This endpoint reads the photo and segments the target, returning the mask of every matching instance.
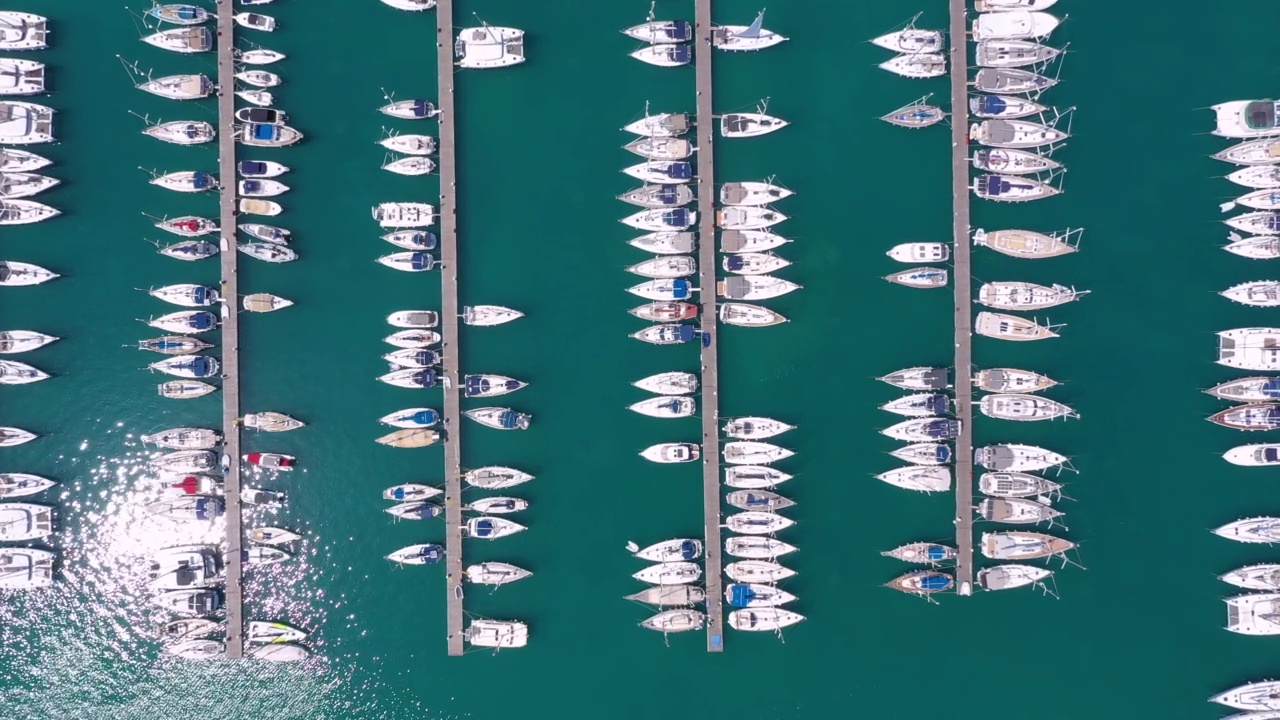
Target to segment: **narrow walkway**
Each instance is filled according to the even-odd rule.
[[[949,0],[950,12],[951,103],[952,107],[953,243],[955,301],[954,306],[955,347],[954,374],[956,413],[963,427],[956,441],[955,486],[957,549],[956,581],[959,594],[966,595],[972,591],[973,571],[973,535],[972,344],[970,212],[968,140],[968,73],[966,0]]]
[[[702,311],[701,324],[704,331],[712,334],[712,342],[703,344],[701,356],[702,362],[701,401],[702,434],[707,630],[708,652],[723,651],[722,554],[720,500],[720,448],[718,421],[718,348],[717,326],[715,202],[714,159],[713,148],[715,124],[712,107],[712,59],[715,51],[711,41],[712,29],[710,0],[696,0],[696,80],[697,102],[696,128],[697,138],[697,194],[699,218],[699,262]]]
[[[222,282],[220,291],[224,300],[221,330],[222,372],[222,430],[224,438],[224,453],[230,458],[225,477],[227,552],[225,602],[227,617],[227,657],[242,658],[244,630],[242,586],[242,512],[240,498],[240,440],[238,419],[240,415],[239,361],[238,350],[238,290],[236,232],[236,152],[234,135],[234,11],[231,0],[222,0],[217,7],[218,103],[218,121],[220,205],[219,226],[222,239],[220,257]]]
[[[437,7],[437,32],[439,151],[440,202],[439,207],[442,290],[441,324],[444,385],[443,413],[445,422],[444,449],[447,598],[447,623],[448,655],[455,656],[464,654],[463,621],[462,499],[460,447],[461,434],[460,411],[460,389],[458,367],[460,359],[457,257],[456,176],[455,133],[454,121],[453,0],[439,0]]]

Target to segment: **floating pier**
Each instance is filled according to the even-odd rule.
[[[440,0],[437,4],[438,118],[439,123],[438,166],[440,189],[439,209],[442,304],[441,316],[443,379],[444,455],[446,550],[447,630],[449,656],[464,655],[463,621],[462,498],[460,447],[460,388],[458,366],[460,360],[459,329],[460,308],[458,303],[455,128],[454,123],[453,0]]]
[[[228,459],[224,481],[227,546],[225,574],[225,605],[227,616],[226,655],[231,658],[242,658],[244,627],[242,585],[242,521],[240,463],[240,398],[238,342],[238,292],[236,224],[237,201],[236,152],[234,133],[234,10],[231,0],[221,0],[217,7],[218,107],[219,179],[219,216],[222,312],[221,337],[223,451]]]
[[[711,342],[703,342],[701,353],[702,449],[707,648],[709,652],[721,652],[723,648],[723,612],[721,516],[720,453],[718,418],[718,338],[714,336],[717,326],[715,203],[716,197],[713,148],[715,123],[712,106],[712,58],[715,51],[712,41],[711,0],[696,0],[696,68],[697,200],[699,216],[699,269],[702,331],[711,334]]]
[[[954,377],[956,414],[962,428],[956,440],[955,484],[957,561],[955,578],[959,594],[966,595],[972,591],[973,573],[973,539],[972,340],[970,210],[968,140],[968,73],[966,0],[949,0],[951,45],[950,62],[953,197],[954,321]]]

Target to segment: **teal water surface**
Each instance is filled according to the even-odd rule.
[[[170,311],[137,288],[218,280],[215,261],[186,264],[158,256],[144,239],[168,239],[142,215],[216,214],[215,200],[154,189],[140,170],[216,169],[214,147],[177,148],[143,137],[131,110],[154,119],[214,119],[213,102],[174,103],[133,90],[115,55],[165,74],[216,70],[212,56],[181,57],[138,43],[135,23],[118,3],[29,1],[21,8],[52,17],[53,49],[34,56],[50,64],[60,142],[45,147],[63,184],[46,197],[66,215],[41,225],[0,229],[2,258],[39,263],[65,276],[54,283],[0,292],[0,327],[42,330],[64,339],[22,359],[58,376],[41,384],[0,388],[0,420],[46,436],[5,453],[3,469],[57,477],[65,581],[52,591],[0,599],[0,714],[6,718],[299,718],[696,717],[799,718],[826,716],[1078,719],[1090,715],[1209,719],[1208,694],[1277,672],[1271,641],[1225,633],[1220,572],[1275,555],[1215,538],[1207,530],[1243,515],[1276,513],[1267,471],[1232,468],[1217,457],[1241,437],[1202,420],[1218,406],[1199,391],[1231,376],[1213,363],[1213,330],[1275,323],[1269,311],[1234,306],[1211,293],[1271,271],[1217,250],[1226,241],[1216,204],[1230,197],[1205,105],[1271,93],[1279,75],[1268,33],[1280,11],[1261,0],[1193,11],[1063,0],[1054,45],[1072,44],[1050,102],[1079,108],[1070,145],[1054,156],[1069,165],[1064,196],[1020,207],[974,205],[975,227],[1086,228],[1080,254],[1035,264],[976,251],[974,281],[1064,282],[1093,294],[1041,317],[1066,324],[1060,339],[1022,345],[975,339],[978,365],[1037,369],[1065,383],[1052,396],[1080,410],[1082,421],[1027,426],[977,419],[976,441],[1038,443],[1073,456],[1064,535],[1080,543],[1081,564],[1057,573],[1060,601],[1024,591],[922,602],[879,587],[905,569],[877,553],[915,539],[952,540],[953,497],[906,494],[869,477],[893,466],[880,405],[898,394],[872,378],[905,366],[951,362],[951,295],[887,285],[892,244],[950,237],[947,129],[903,131],[875,118],[931,91],[943,100],[946,81],[907,81],[874,68],[889,55],[864,41],[924,10],[920,27],[945,26],[943,3],[817,1],[770,6],[766,25],[792,39],[764,53],[715,57],[715,111],[751,110],[763,99],[793,126],[761,139],[717,142],[717,182],[776,177],[798,194],[784,203],[787,276],[805,289],[768,304],[793,321],[767,330],[722,330],[720,414],[771,416],[794,423],[785,493],[797,501],[788,587],[807,620],[784,636],[728,634],[724,654],[707,655],[702,633],[662,638],[635,627],[650,611],[620,599],[638,588],[624,544],[702,533],[698,469],[652,465],[635,454],[652,443],[697,438],[697,420],[649,420],[624,409],[643,396],[628,383],[659,371],[698,369],[697,349],[635,343],[627,266],[643,258],[616,219],[632,211],[612,197],[632,187],[621,127],[645,111],[694,111],[693,69],[652,69],[625,56],[635,46],[616,30],[643,21],[645,4],[464,0],[454,17],[526,29],[528,63],[505,71],[461,73],[457,79],[461,301],[519,307],[528,317],[498,328],[463,328],[460,364],[465,372],[498,372],[533,383],[508,399],[535,419],[525,434],[463,427],[463,466],[514,465],[538,476],[515,493],[530,500],[525,533],[490,544],[468,542],[466,563],[502,559],[534,570],[535,577],[492,594],[470,588],[468,613],[529,622],[532,642],[524,650],[445,657],[445,585],[439,568],[393,568],[382,556],[405,544],[444,540],[441,523],[391,523],[379,490],[399,482],[442,483],[441,450],[399,451],[376,445],[377,418],[402,406],[439,406],[439,392],[416,393],[379,384],[388,312],[439,308],[439,276],[393,272],[373,262],[388,251],[368,207],[387,200],[433,201],[438,182],[382,172],[381,129],[435,133],[434,122],[406,123],[377,114],[384,88],[400,97],[435,97],[435,19],[364,0],[272,3],[280,30],[241,36],[287,54],[276,101],[308,139],[294,148],[243,155],[289,164],[281,223],[294,231],[300,262],[275,266],[241,258],[241,292],[273,292],[298,303],[279,313],[242,318],[243,410],[280,410],[308,421],[307,429],[276,436],[246,435],[245,448],[297,454],[301,471],[259,482],[291,494],[278,522],[308,535],[296,561],[248,578],[248,613],[312,628],[316,659],[298,667],[173,661],[159,656],[142,562],[150,550],[189,537],[148,522],[139,508],[159,491],[135,437],[164,427],[218,423],[218,395],[180,403],[159,398],[135,341],[158,334],[135,320]],[[715,20],[745,25],[759,8],[742,0],[717,1]],[[659,17],[692,17],[692,3],[660,0]]]

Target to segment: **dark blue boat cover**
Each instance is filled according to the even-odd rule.
[[[197,377],[204,378],[214,375],[214,368],[210,358],[206,356],[194,356],[190,365],[193,372]]]
[[[735,583],[730,586],[730,596],[727,600],[732,607],[747,607],[750,602],[755,598],[755,594],[748,585]]]
[[[266,172],[266,166],[264,162],[258,161],[241,161],[239,164],[239,172],[243,175],[258,175]]]
[[[676,186],[672,185],[663,185],[659,187],[655,196],[658,203],[669,206],[678,204],[678,190]]]
[[[677,279],[672,282],[672,298],[676,300],[684,300],[692,297],[692,290],[689,281],[685,279]]]
[[[690,211],[686,208],[677,208],[663,214],[663,224],[671,227],[678,228],[686,227],[691,224]]]
[[[177,17],[182,20],[194,20],[199,17],[198,13],[199,9],[190,5],[180,5],[177,9]]]
[[[939,445],[936,449],[936,461],[940,464],[948,464],[951,459],[951,448],[946,445]]]
[[[1271,378],[1264,382],[1261,388],[1261,392],[1268,398],[1280,398],[1280,378]]]
[[[1008,193],[1013,187],[1011,183],[997,175],[982,176],[977,179],[979,191],[984,192],[993,197]]]
[[[679,45],[671,49],[671,57],[673,61],[681,63],[689,63],[692,59],[691,46],[685,45]]]
[[[428,250],[435,249],[438,244],[438,237],[434,233],[427,231],[419,231],[413,233],[412,237],[414,242]]]
[[[243,183],[244,194],[249,195],[259,192],[262,188],[262,183],[257,180],[245,180]]]
[[[693,36],[693,28],[689,21],[679,20],[674,22],[674,26],[666,31],[666,40],[670,42],[686,42],[692,40]]]
[[[211,329],[216,326],[217,319],[215,315],[206,311],[193,313],[188,322],[188,326],[193,329],[200,330],[204,330]]]
[[[928,546],[926,555],[929,560],[935,561],[944,560],[947,556],[947,549],[938,545],[932,545]]]
[[[930,438],[935,439],[952,439],[958,436],[960,429],[960,425],[959,421],[946,419],[938,419],[927,424],[925,428],[925,435]]]
[[[432,425],[438,422],[439,418],[439,414],[435,410],[429,409],[424,409],[413,413],[409,418],[415,422],[424,425]]]
[[[513,410],[506,410],[499,416],[500,426],[504,429],[516,429],[519,425],[520,415],[521,414]]]
[[[682,559],[688,561],[696,559],[698,555],[698,544],[691,540],[686,540],[681,543],[681,555]]]
[[[413,374],[413,382],[420,387],[425,388],[430,388],[434,387],[437,381],[437,376],[435,370],[428,369]]]
[[[993,114],[999,114],[1004,112],[1008,106],[1005,100],[1001,97],[993,95],[984,95],[978,97],[978,104],[979,112]]]
[[[275,126],[263,124],[255,124],[251,126],[251,135],[254,140],[263,141],[274,141],[277,136]]]
[[[418,519],[429,519],[437,517],[443,513],[443,509],[438,505],[431,503],[425,503],[417,509],[417,513]]]
[[[411,257],[411,267],[415,270],[431,270],[434,266],[435,262],[434,257],[429,254],[420,252],[415,252]]]
[[[949,576],[939,573],[931,573],[920,578],[920,587],[926,591],[935,591],[945,589],[951,584],[951,580]]]
[[[946,395],[940,394],[934,394],[926,398],[925,405],[932,414],[944,414],[950,411],[950,407],[949,399]]]
[[[687,342],[693,340],[696,335],[695,327],[691,325],[677,325],[677,338],[682,342]]]
[[[734,271],[741,270],[744,266],[744,262],[741,256],[736,254],[734,255],[730,255],[726,260],[726,266],[729,271]]]
[[[443,556],[443,549],[440,545],[432,544],[420,548],[418,556],[426,560],[428,565],[438,563]]]
[[[209,304],[209,288],[202,286],[198,286],[193,290],[192,300],[198,304]]]
[[[429,101],[421,99],[415,99],[413,102],[412,111],[415,118],[425,118],[430,116],[435,110],[434,105]]]
[[[475,537],[482,538],[491,536],[495,531],[494,525],[492,521],[487,519],[480,519],[475,524]]]
[[[427,366],[440,364],[440,355],[436,351],[423,349],[415,352],[413,356],[415,361],[420,365]]]
[[[1280,448],[1268,447],[1263,450],[1263,459],[1267,462],[1276,462],[1280,461]]]
[[[204,172],[197,172],[193,177],[193,187],[200,190],[207,189],[211,187],[215,184],[215,180],[211,174]]]
[[[674,179],[692,179],[692,165],[688,162],[674,162],[669,163],[664,174]]]

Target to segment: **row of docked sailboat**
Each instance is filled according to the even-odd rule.
[[[631,57],[651,65],[662,67],[677,67],[689,64],[693,59],[694,26],[688,20],[656,20],[653,11],[654,3],[651,3],[650,11],[646,22],[623,30],[624,35],[645,44],[630,53]],[[788,39],[763,27],[765,13],[762,9],[750,25],[726,25],[709,28],[710,44],[712,48],[729,51],[757,51],[784,42]]]

